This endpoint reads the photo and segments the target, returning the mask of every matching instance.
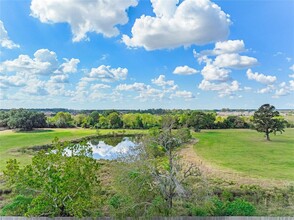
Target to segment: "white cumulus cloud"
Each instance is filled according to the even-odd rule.
[[[7,32],[2,21],[0,19],[0,43],[1,47],[9,49],[17,48],[21,47],[19,45],[15,43],[11,40],[10,40]]]
[[[173,80],[165,80],[165,75],[159,75],[159,77],[151,80],[152,83],[158,86],[164,87],[167,86],[173,86],[175,85]]]
[[[143,84],[145,83],[140,83],[136,82],[132,84],[121,84],[116,87],[116,90],[123,91],[142,91],[147,89],[147,85]]]
[[[95,84],[91,85],[91,90],[93,90],[106,89],[111,88],[111,86],[104,84]]]
[[[211,64],[207,64],[202,70],[201,73],[203,76],[204,80],[209,81],[227,81],[229,79],[229,75],[231,72],[230,70],[222,68],[220,68],[217,66]]]
[[[252,57],[246,56],[242,56],[238,54],[234,53],[230,53],[232,54],[222,54],[217,56],[214,61],[213,64],[219,67],[233,68],[237,69],[246,68],[256,65],[258,63],[257,59]]]
[[[62,75],[58,75],[52,76],[50,77],[50,81],[56,83],[67,83],[69,79],[69,76],[66,74]]]
[[[77,72],[77,65],[79,64],[80,60],[78,59],[73,58],[69,60],[69,59],[64,58],[65,62],[64,63],[60,65],[58,72],[67,73],[73,73]]]
[[[174,48],[182,46],[198,45],[202,45],[213,42],[223,40],[228,36],[230,23],[229,15],[222,11],[220,7],[209,0],[185,0],[178,5],[179,1],[177,0],[151,0],[155,17],[143,15],[135,21],[131,31],[132,32],[132,36],[123,35],[122,40],[129,47],[143,47],[147,50],[163,49],[168,48]]]
[[[275,87],[273,85],[269,85],[266,87],[258,90],[257,93],[264,94],[269,93],[273,91]]]
[[[175,68],[173,72],[174,74],[183,75],[189,75],[196,74],[198,71],[199,73],[199,71],[186,65],[184,66],[179,66]]]
[[[217,91],[220,97],[229,96],[233,95],[236,91],[240,90],[240,84],[236,80],[229,83],[224,82],[222,83],[216,83],[205,80],[202,80],[198,87],[199,88],[206,91]]]
[[[119,67],[117,68],[111,68],[111,66],[102,65],[96,68],[92,68],[89,74],[89,77],[92,79],[98,79],[104,82],[112,82],[126,79],[128,73],[128,69]]]
[[[34,54],[34,58],[31,58],[27,55],[19,55],[19,57],[13,60],[8,60],[1,63],[1,72],[25,72],[35,74],[39,74],[44,75],[52,73],[52,71],[56,68],[58,64],[57,59],[55,52],[51,51],[47,49],[38,49]]]
[[[214,50],[213,49],[214,54],[219,55],[217,54],[233,53],[237,53],[245,51],[245,45],[243,40],[227,40],[229,41],[217,42],[216,42]]]
[[[177,91],[173,94],[171,94],[170,98],[176,97],[178,98],[182,98],[186,100],[192,99],[195,98],[195,97],[192,92],[184,90],[182,91]]]
[[[248,69],[246,73],[249,80],[254,80],[263,84],[272,84],[277,80],[276,76],[265,75],[257,72],[253,73],[251,69]]]
[[[73,41],[76,42],[87,39],[87,32],[94,32],[109,37],[117,36],[119,32],[117,25],[125,25],[128,21],[128,16],[126,11],[129,7],[133,7],[137,5],[137,0],[86,0],[88,1],[80,0],[32,0],[30,8],[32,16],[39,19],[42,23],[68,23],[71,28],[73,36]]]

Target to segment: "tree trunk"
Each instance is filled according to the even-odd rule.
[[[269,141],[270,141],[269,133],[270,132],[266,131],[266,140]]]
[[[169,205],[168,203],[170,211],[171,211],[172,207],[172,199],[173,201],[172,194],[173,194],[172,189],[173,181],[172,183],[173,178],[172,177],[173,173],[172,173],[173,171],[172,150],[170,145],[169,152],[169,173],[170,177],[168,178],[170,178],[169,193]]]

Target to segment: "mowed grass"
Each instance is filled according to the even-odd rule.
[[[22,148],[39,145],[43,145],[52,143],[53,139],[57,137],[62,141],[71,140],[97,134],[97,131],[94,129],[82,129],[74,128],[72,129],[48,129],[36,130],[28,132],[17,132],[10,130],[0,131],[0,171],[3,171],[6,165],[6,161],[9,159],[17,159],[23,165],[27,164],[31,162],[32,155],[27,154],[17,151]],[[110,134],[114,132],[117,133],[122,132],[122,130],[102,129],[99,129],[99,134],[101,135]],[[142,130],[125,130],[125,134],[135,134],[145,132]]]
[[[195,133],[194,136],[200,140],[195,146],[195,151],[206,161],[212,164],[212,165],[229,169],[245,174],[251,177],[263,178],[267,179],[278,180],[294,181],[294,129],[286,129],[286,132],[277,135],[271,134],[271,141],[269,142],[265,140],[263,134],[252,130],[247,130],[243,129],[237,130],[229,129],[231,130],[204,130],[199,133]]]

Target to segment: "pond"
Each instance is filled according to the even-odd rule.
[[[136,146],[137,148],[139,142],[138,138],[130,137],[108,137],[110,138],[94,139],[89,141],[88,143],[90,147],[91,147],[93,151],[93,155],[94,159],[99,159],[112,160],[117,159],[121,157],[129,155],[136,154]]]

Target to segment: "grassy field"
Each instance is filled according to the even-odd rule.
[[[32,155],[22,153],[17,150],[30,146],[50,144],[55,137],[58,137],[60,141],[71,140],[76,139],[88,136],[97,134],[96,130],[90,129],[79,129],[73,128],[75,129],[50,129],[38,130],[27,132],[16,132],[9,130],[4,131],[0,131],[0,172],[5,168],[7,159],[18,159],[22,164],[26,164],[30,163]],[[100,129],[98,133],[102,135],[114,132],[118,133],[123,130],[118,130],[106,129],[104,130]],[[126,134],[132,134],[145,132],[142,130],[125,130]]]
[[[289,115],[285,116],[285,119],[290,123],[294,123],[294,115]]]
[[[286,132],[282,134],[271,135],[272,142],[265,141],[262,133],[259,133],[253,130],[241,130],[204,130],[193,135],[200,140],[195,146],[195,150],[199,156],[212,165],[240,172],[252,177],[280,180],[294,181],[294,129],[286,129]]]

